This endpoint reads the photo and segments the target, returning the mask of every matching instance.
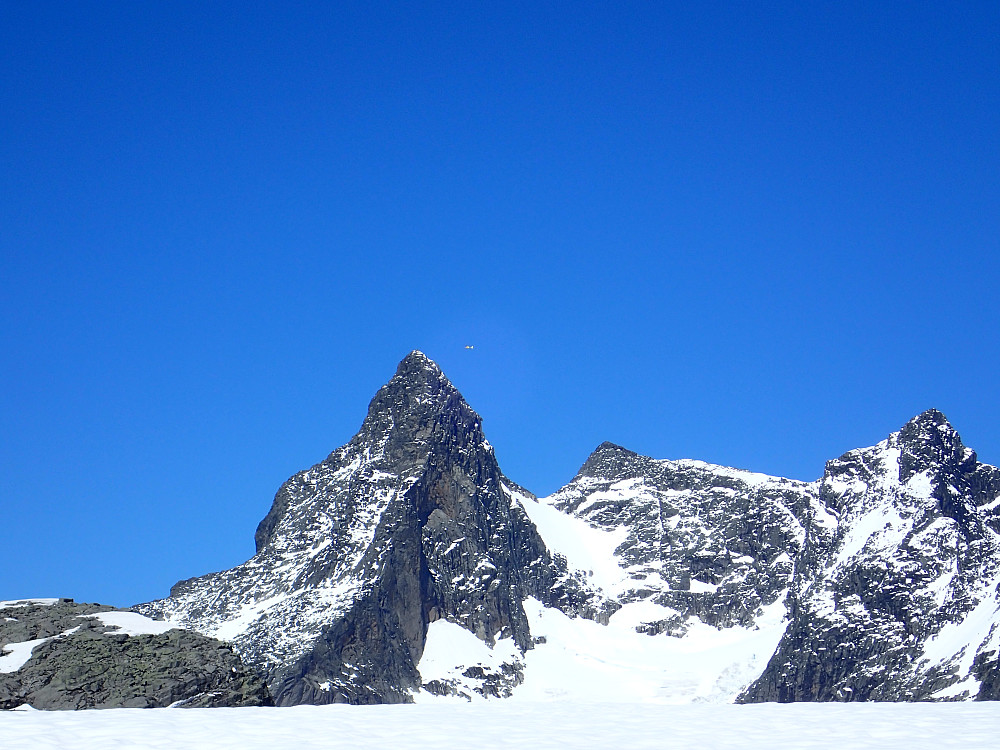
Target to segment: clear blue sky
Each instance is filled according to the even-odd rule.
[[[689,457],[802,479],[819,478],[826,459],[879,440],[927,407],[939,407],[986,462],[1000,463],[998,286],[1000,267],[1000,4],[993,2],[310,3],[4,3],[0,18],[0,597],[59,596],[124,605],[165,595],[173,581],[238,564],[253,553],[253,532],[281,482],[348,440],[361,424],[370,397],[414,347],[434,358],[480,414],[505,473],[539,495],[557,490],[604,439],[657,458]]]

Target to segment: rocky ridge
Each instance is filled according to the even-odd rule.
[[[677,614],[646,626],[648,632],[683,636],[691,617],[718,628],[753,625],[762,608],[783,598],[796,576],[810,575],[816,556],[805,554],[807,537],[812,533],[812,544],[829,544],[832,519],[822,503],[815,484],[761,475],[691,460],[672,461],[651,459],[606,442],[589,457],[574,480],[544,501],[599,528],[622,531],[622,541],[613,553],[626,578],[615,593],[615,600],[623,604],[647,598]]]

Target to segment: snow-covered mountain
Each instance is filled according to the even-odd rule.
[[[979,463],[939,412],[927,411],[875,447],[851,452],[828,464],[824,478],[810,484],[687,460],[653,460],[605,442],[589,457],[572,483],[542,500],[505,478],[482,431],[481,420],[432,361],[413,351],[374,398],[358,435],[322,462],[286,481],[256,533],[257,554],[240,567],[177,583],[168,598],[135,607],[139,612],[231,642],[246,663],[262,674],[277,704],[344,702],[361,703],[436,700],[443,696],[649,700],[659,702],[999,697],[997,584],[1000,567],[1000,470]]]

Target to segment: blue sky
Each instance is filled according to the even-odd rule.
[[[822,476],[824,460],[881,439],[926,407],[940,408],[985,462],[1000,463],[997,288],[1000,266],[1000,4],[981,3],[167,3],[5,3],[0,17],[0,597],[58,596],[123,605],[164,596],[174,581],[238,564],[253,553],[253,532],[281,482],[348,440],[361,424],[370,397],[414,347],[436,360],[479,413],[505,473],[539,495],[557,490],[604,439],[658,458],[694,458],[807,480]]]

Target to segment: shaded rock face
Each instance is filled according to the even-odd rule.
[[[163,707],[173,705],[192,707],[270,705],[270,697],[263,682],[242,664],[238,656],[225,644],[196,633],[174,629],[160,634],[127,635],[114,626],[103,625],[93,614],[120,611],[108,606],[61,601],[50,605],[22,604],[0,607],[0,650],[12,653],[18,648],[25,648],[25,661],[10,672],[0,672],[0,708],[9,709],[25,704],[41,710],[128,707]]]
[[[1000,582],[1000,547],[996,533],[1000,470],[978,462],[940,412],[932,410],[921,414],[877,446],[850,452],[828,464],[819,489],[824,504],[838,520],[829,551],[813,578],[805,577],[791,595],[791,624],[762,676],[742,695],[742,701],[820,701],[956,699],[996,695],[997,587]]]
[[[353,439],[322,462],[292,477],[281,487],[256,533],[257,554],[238,568],[177,583],[168,598],[134,608],[231,642],[244,660],[264,676],[277,704],[408,702],[421,683],[417,668],[429,623],[441,617],[462,625],[487,643],[510,636],[522,651],[532,647],[523,601],[529,595],[573,613],[588,610],[594,597],[548,551],[520,505],[511,502],[509,487],[482,432],[481,420],[432,361],[415,351],[402,360],[393,379],[374,396],[361,429]]]

